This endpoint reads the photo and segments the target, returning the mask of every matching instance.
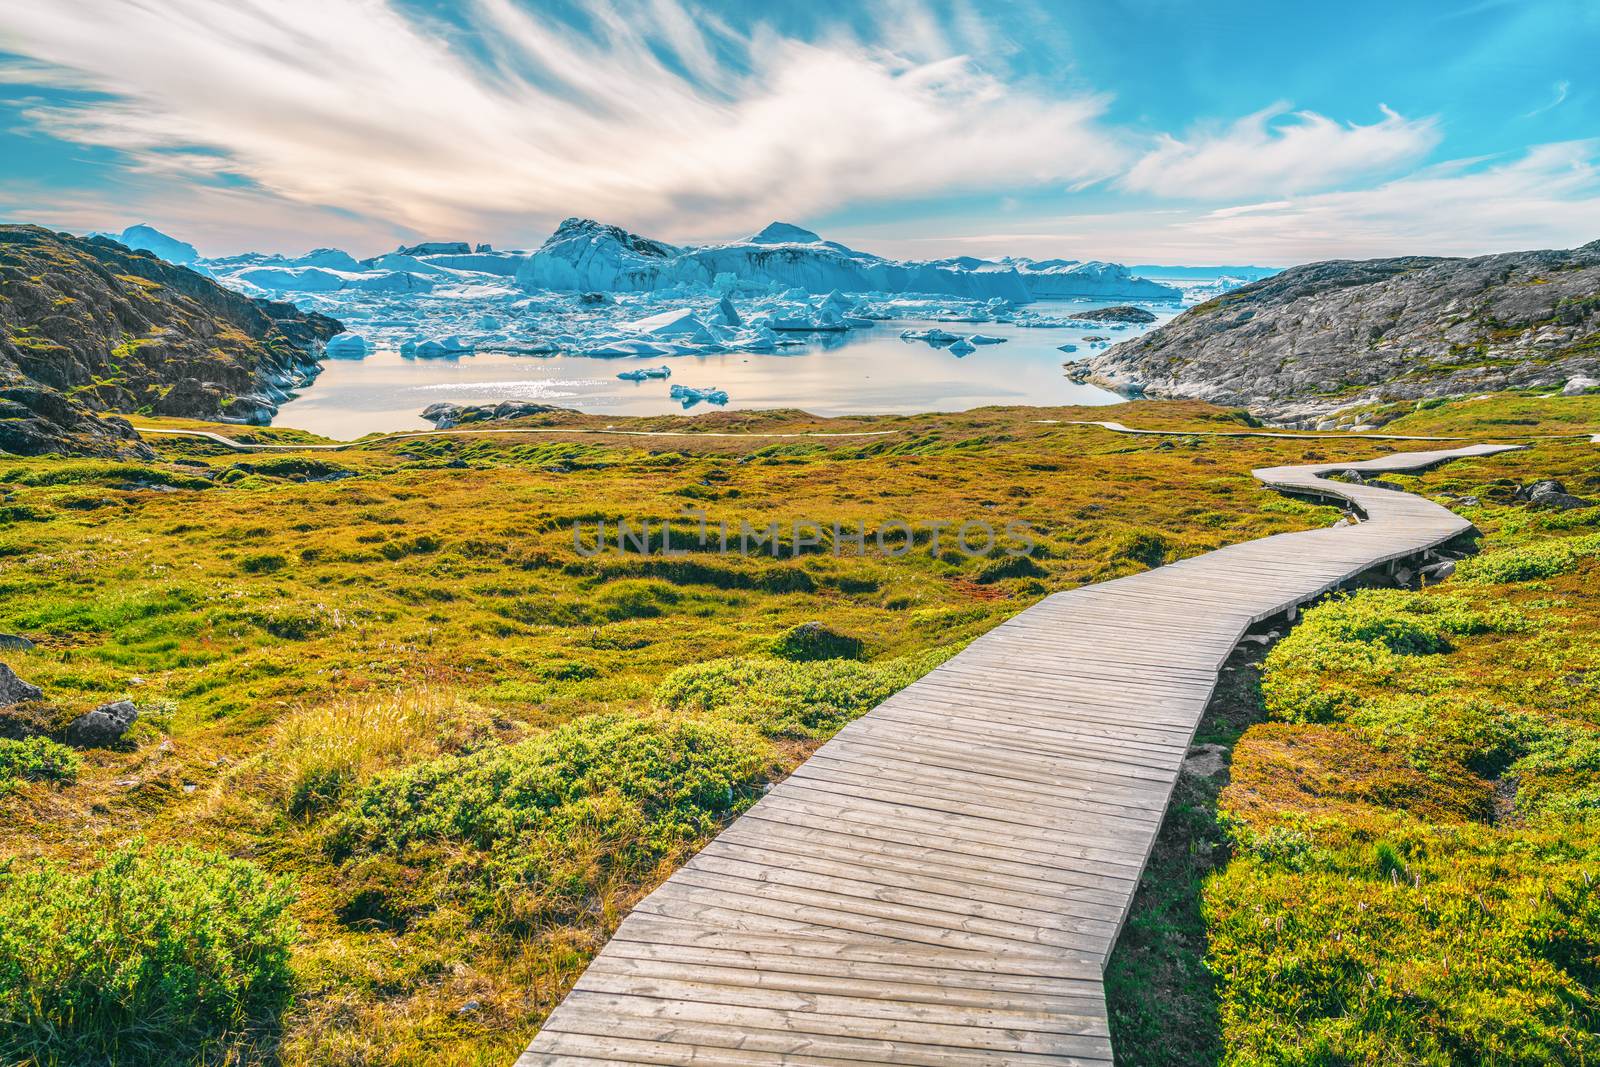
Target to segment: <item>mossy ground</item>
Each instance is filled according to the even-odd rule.
[[[1421,590],[1371,589],[1315,607],[1265,660],[1258,693],[1240,713],[1253,724],[1231,740],[1227,776],[1181,784],[1151,867],[1108,975],[1120,1061],[1141,1064],[1498,1064],[1595,1062],[1600,1024],[1600,908],[1600,742],[1600,508],[1541,512],[1513,499],[1512,487],[1552,476],[1577,495],[1600,499],[1600,460],[1589,442],[1542,442],[1523,452],[1453,463],[1418,477],[1389,478],[1455,507],[1483,531],[1482,554],[1462,564],[1453,578]],[[1524,419],[1533,408],[1525,397],[1479,402],[1473,425]],[[1535,432],[1562,433],[1581,400]]]
[[[241,1059],[266,1062],[502,1064],[522,1047],[626,909],[729,817],[842,723],[943,655],[1053,590],[1116,576],[1255,536],[1325,524],[1336,514],[1264,492],[1248,478],[1251,467],[1342,457],[1337,442],[1249,438],[1133,438],[1041,420],[1098,419],[1198,429],[1240,425],[1237,415],[1196,404],[1135,404],[1116,409],[991,409],[958,415],[822,421],[790,411],[648,421],[546,416],[528,423],[549,428],[745,432],[893,430],[867,438],[627,437],[588,433],[422,437],[335,450],[238,454],[198,439],[154,438],[162,460],[145,465],[51,458],[0,463],[0,631],[27,633],[39,646],[5,660],[66,713],[128,696],[144,714],[122,750],[87,753],[75,783],[20,782],[0,800],[0,857],[80,861],[135,836],[241,856],[295,885],[294,1001],[226,1039]],[[684,508],[760,528],[802,520],[883,526],[892,520],[1026,522],[1038,543],[1029,567],[942,550],[860,558],[821,550],[724,555],[693,548],[697,522]],[[570,526],[623,518],[672,523],[683,557],[575,551]],[[1436,487],[1580,465],[1578,446],[1554,445],[1426,477]],[[851,659],[777,658],[792,627],[817,620],[842,639]],[[218,426],[232,437],[307,443],[306,435]]]

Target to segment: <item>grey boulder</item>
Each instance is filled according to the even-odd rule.
[[[41,689],[23,681],[6,664],[0,663],[0,707],[41,699],[44,695]]]
[[[119,741],[138,717],[138,712],[132,701],[122,700],[103,705],[75,719],[65,730],[65,740],[75,747],[103,747]]]

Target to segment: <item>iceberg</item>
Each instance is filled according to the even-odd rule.
[[[324,353],[326,357],[338,359],[362,359],[369,353],[370,347],[365,337],[359,334],[343,333],[334,336],[326,342]]]
[[[663,379],[671,377],[671,369],[664,365],[653,368],[644,368],[636,370],[621,372],[616,376],[620,379],[634,381],[643,381],[649,379]]]
[[[957,356],[963,356],[971,353],[976,350],[976,346],[968,339],[962,338],[949,345],[946,350],[950,353]]]
[[[923,330],[905,330],[900,333],[901,340],[921,340],[937,346],[948,345],[960,339],[957,335],[938,328],[932,328]]]
[[[400,351],[403,356],[418,358],[442,358],[473,352],[476,346],[474,341],[453,335],[443,337],[409,341],[402,345]]]
[[[702,344],[711,343],[714,339],[707,325],[689,307],[668,311],[634,321],[618,324],[617,329],[627,334],[656,338],[674,338],[685,342]]]
[[[1005,343],[1008,338],[996,336],[980,334],[970,335],[966,340],[973,345],[991,345]]]
[[[681,401],[684,407],[688,408],[701,401],[721,405],[728,403],[729,397],[725,391],[716,387],[699,388],[676,384],[670,387],[669,394],[671,398]]]

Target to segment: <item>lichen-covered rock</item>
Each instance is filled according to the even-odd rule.
[[[122,700],[103,705],[78,717],[67,726],[64,737],[68,744],[82,748],[107,746],[118,742],[138,718],[138,712],[132,701]]]
[[[1193,307],[1161,327],[1069,367],[1071,376],[1154,397],[1202,399],[1229,406],[1246,406],[1277,421],[1314,425],[1327,412],[1356,404],[1472,394],[1526,386],[1559,388],[1574,379],[1600,376],[1600,240],[1574,250],[1519,252],[1465,259],[1419,257],[1315,263],[1290,269]]]

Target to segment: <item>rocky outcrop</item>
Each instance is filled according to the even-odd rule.
[[[1600,240],[1574,250],[1519,252],[1465,259],[1414,257],[1365,261],[1330,261],[1293,268],[1196,306],[1156,330],[1069,367],[1070,376],[1145,396],[1200,399],[1251,409],[1280,423],[1315,424],[1328,412],[1353,405],[1458,395],[1529,386],[1560,389],[1571,380],[1600,375]]]
[[[1116,306],[1072,313],[1074,319],[1097,322],[1110,322],[1136,324],[1145,324],[1156,321],[1157,316],[1146,309],[1125,305]]]
[[[224,288],[202,275],[104,237],[79,238],[33,226],[0,226],[0,451],[21,454],[60,452],[149,455],[127,421],[105,416],[107,412],[142,413],[260,424],[267,422],[290,391],[310,381],[319,370],[321,344],[343,328],[335,320],[298,311],[292,305],[253,299]]]
[[[517,401],[505,401],[497,404],[461,405],[449,403],[438,403],[431,405],[420,414],[422,418],[434,424],[437,429],[450,429],[461,425],[491,421],[505,421],[539,414],[554,413],[576,414],[573,410],[538,403]]]

